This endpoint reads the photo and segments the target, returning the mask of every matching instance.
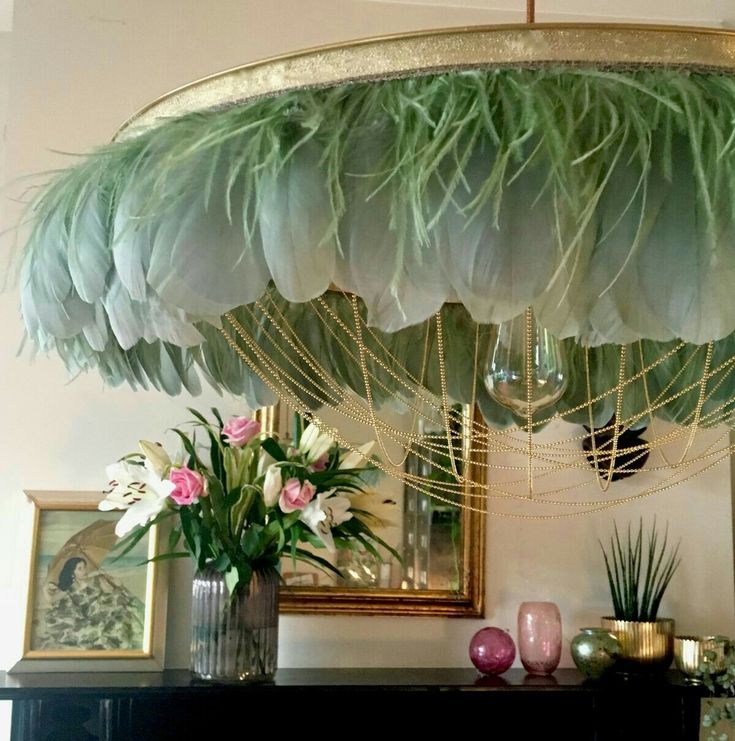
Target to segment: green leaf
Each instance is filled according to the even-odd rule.
[[[263,553],[272,550],[279,554],[283,551],[285,544],[285,535],[283,529],[279,520],[273,519],[264,528],[262,534],[262,545]]]
[[[298,549],[298,542],[301,538],[300,529],[298,522],[290,531],[290,548],[292,561],[293,561],[295,565]]]
[[[221,552],[216,559],[211,562],[211,567],[216,570],[221,572],[225,572],[229,569],[231,565],[231,561],[229,555],[225,552]]]
[[[253,568],[250,563],[244,562],[239,564],[238,568],[240,576],[240,589],[245,589],[249,584],[252,577],[253,572]]]
[[[364,535],[358,533],[355,537],[361,542],[365,549],[379,561],[382,561],[379,551],[375,547]]]
[[[185,558],[190,558],[191,554],[187,551],[183,551],[179,552],[168,552],[154,557],[143,563],[160,561],[172,559]]]
[[[238,570],[234,565],[229,570],[224,573],[224,579],[230,595],[234,595],[237,587],[240,581],[240,574]]]
[[[194,445],[187,435],[180,430],[173,428],[172,430],[181,440],[186,451],[189,456],[193,466],[201,470],[206,470],[206,467],[197,455]]]
[[[206,431],[210,442],[210,458],[212,473],[226,485],[226,473],[224,469],[222,452],[223,444],[219,430],[216,430],[203,415],[193,408],[187,407],[188,411],[199,421]]]
[[[146,525],[140,526],[132,531],[116,544],[112,550],[113,556],[111,560],[116,561],[131,551],[137,544],[148,532],[150,527],[155,523],[151,522]]]
[[[201,423],[205,428],[209,428],[210,424],[208,420],[197,410],[191,407],[187,407],[187,411]]]
[[[201,530],[197,521],[189,508],[182,507],[179,511],[182,529],[187,546],[194,558],[199,562],[201,554],[201,537]]]
[[[224,502],[225,507],[230,508],[238,502],[243,493],[241,487],[237,487],[230,490],[225,497]]]
[[[226,505],[224,492],[221,481],[211,474],[206,474],[209,494],[208,498],[211,505],[213,516],[221,537],[227,537],[229,520],[228,515],[229,511]]]
[[[225,488],[227,485],[227,473],[224,465],[223,454],[220,440],[216,438],[210,433],[209,434],[210,442],[210,459],[212,468],[212,472],[217,479],[221,481]]]
[[[297,540],[305,541],[309,543],[312,547],[319,549],[325,549],[326,547],[323,541],[316,535],[312,531],[308,530],[304,530],[299,536]]]
[[[288,461],[287,456],[279,444],[272,438],[267,438],[261,442],[261,447],[275,460],[279,462]]]
[[[339,536],[345,533],[350,536],[357,539],[368,547],[371,553],[377,557],[383,563],[384,559],[369,541],[371,541],[383,547],[395,558],[402,563],[402,559],[397,551],[386,542],[373,533],[367,525],[358,518],[353,517],[340,525],[332,532]]]
[[[333,565],[328,561],[310,552],[300,548],[296,548],[294,552],[296,560],[306,562],[316,566],[341,578],[342,576],[341,572]]]
[[[253,559],[261,548],[261,534],[263,530],[261,526],[253,526],[246,529],[241,540],[241,547],[246,557]]]
[[[117,540],[110,550],[109,556],[114,557],[115,560],[126,554],[125,550],[129,545],[132,538],[136,536],[141,537],[146,533],[144,531],[140,536],[139,534],[141,527],[136,527],[136,528]]]
[[[385,541],[376,535],[374,533],[370,532],[368,537],[388,551],[399,563],[403,564],[403,558],[396,549],[391,546]],[[379,558],[381,562],[384,560],[381,555]]]
[[[182,536],[182,532],[180,527],[176,527],[171,529],[168,539],[168,550],[173,551],[179,542]]]
[[[301,512],[302,511],[298,510],[293,512],[283,515],[282,519],[283,525],[283,529],[287,529],[291,528],[294,524],[298,522]]]
[[[282,527],[280,522],[276,519],[272,519],[265,527],[263,532],[266,539],[272,539],[276,537],[278,533],[282,531]]]
[[[294,412],[292,420],[293,424],[293,429],[294,445],[298,448],[303,431],[309,423],[300,415]]]
[[[364,483],[359,476],[351,475],[347,471],[341,470],[327,470],[318,472],[310,472],[307,477],[312,484],[328,486],[328,488],[340,488],[347,487],[360,490],[364,487]]]

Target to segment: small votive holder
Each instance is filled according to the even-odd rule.
[[[683,635],[674,637],[674,659],[676,668],[685,675],[685,681],[694,684],[702,684],[702,678],[699,667],[703,664],[713,664],[714,673],[724,671],[727,642],[724,638],[713,636],[701,636]],[[714,658],[704,654],[711,651],[715,654]]]

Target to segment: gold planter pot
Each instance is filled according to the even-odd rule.
[[[674,619],[661,618],[651,622],[620,620],[610,617],[603,617],[600,622],[603,628],[616,634],[621,645],[619,668],[623,670],[636,671],[666,670],[670,665],[673,658],[674,634]]]

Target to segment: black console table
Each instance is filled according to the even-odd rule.
[[[657,677],[613,678],[599,683],[586,680],[574,669],[559,669],[550,677],[532,677],[515,668],[498,677],[482,677],[470,669],[280,669],[274,683],[247,685],[221,685],[195,682],[184,669],[158,673],[0,674],[0,699],[13,701],[11,741],[182,741],[217,738],[234,723],[237,737],[257,734],[264,738],[309,738],[342,739],[357,735],[380,739],[431,732],[431,739],[452,730],[452,736],[468,734],[486,739],[562,739],[566,741],[697,741],[701,688],[687,685],[680,674],[673,671]]]

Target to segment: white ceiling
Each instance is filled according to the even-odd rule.
[[[617,0],[613,3],[608,0],[536,0],[536,16],[538,21],[569,20],[601,20],[607,18],[621,20],[656,21],[666,23],[690,23],[702,25],[730,25],[735,19],[735,2],[731,0],[646,0]],[[369,0],[375,2],[404,5],[447,6],[488,9],[488,23],[523,21],[525,17],[525,0]]]

